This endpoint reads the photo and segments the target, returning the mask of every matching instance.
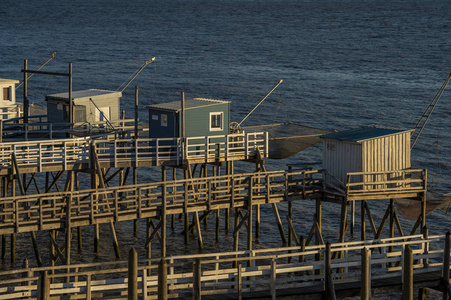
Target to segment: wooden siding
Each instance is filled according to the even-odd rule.
[[[323,146],[323,166],[330,174],[343,183],[346,183],[346,174],[352,172],[383,172],[397,170],[404,170],[411,167],[410,144],[411,131],[407,131],[401,133],[383,137],[371,139],[360,142],[341,141],[329,139],[325,139]]]
[[[112,97],[106,98],[105,97],[99,98],[94,98],[93,96],[93,100],[99,109],[101,108],[108,107],[110,108],[110,114],[109,121],[115,121],[119,119],[120,111],[119,113],[120,107],[120,98],[116,97]],[[75,104],[80,105],[86,106],[86,121],[90,123],[94,123],[98,121],[95,117],[97,109],[92,102],[88,99],[84,98],[85,99],[78,99],[74,100]]]
[[[53,123],[63,123],[68,122],[68,121],[64,119],[64,106],[61,104],[62,109],[60,111],[58,108],[58,104],[54,102],[48,102],[47,105],[47,110],[48,122]]]
[[[47,102],[47,111],[48,121],[54,123],[64,123],[68,122],[68,119],[64,119],[64,107],[68,103],[65,101],[52,100]],[[114,121],[119,120],[120,112],[120,97],[104,97],[98,98],[92,97],[93,100],[99,108],[108,107],[110,108],[110,114],[109,121]],[[95,117],[97,109],[91,101],[87,98],[82,98],[78,99],[74,99],[75,111],[77,106],[85,106],[86,116],[85,121],[92,124],[98,122]],[[63,110],[58,110],[58,103],[63,106]],[[79,114],[76,119],[82,119]]]
[[[323,144],[323,167],[332,175],[343,184],[346,184],[347,173],[352,172],[362,172],[362,145],[357,143],[351,142],[343,142],[335,140],[326,139]]]
[[[369,140],[362,143],[362,153],[363,167],[362,172],[377,172],[382,171],[403,170],[411,167],[410,154],[410,132],[405,132],[400,134]]]
[[[153,109],[149,109],[149,138],[177,138],[181,136],[178,129],[179,125],[179,118],[177,113],[168,111],[162,111]],[[167,119],[167,126],[162,126],[162,119],[165,115]]]
[[[229,103],[219,103],[216,105],[206,106],[193,109],[186,110],[185,114],[186,118],[185,127],[186,137],[201,136],[224,135],[229,134]],[[223,113],[223,126],[222,130],[210,131],[210,112],[218,112]]]
[[[216,103],[213,105],[191,108],[185,110],[185,136],[188,137],[210,136],[219,135],[225,135],[229,134],[230,113],[229,103]],[[181,137],[182,135],[181,120],[181,115],[180,111],[176,111],[164,110],[156,108],[149,108],[149,138],[164,138]],[[222,130],[210,130],[210,112],[219,112],[223,113],[223,124]],[[161,121],[162,115],[167,115],[167,126],[162,126]]]

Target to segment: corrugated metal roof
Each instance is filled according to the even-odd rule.
[[[108,95],[120,97],[122,96],[122,93],[120,92],[104,90],[96,89],[87,89],[89,90],[85,90],[73,91],[72,96],[73,99],[77,99],[95,97],[99,96]],[[47,94],[46,98],[49,99],[68,100],[69,97],[68,92],[63,92],[65,93],[60,93],[48,95]]]
[[[199,98],[196,98],[192,99],[186,99],[185,102],[185,109],[190,109],[208,106],[226,103],[230,103],[230,101],[217,100],[211,99]],[[159,104],[156,104],[148,106],[148,109],[157,109],[162,110],[177,111],[181,111],[181,101],[174,101],[172,102],[163,103]]]
[[[18,80],[8,79],[4,79],[0,78],[0,84],[16,84],[20,82]]]
[[[364,141],[396,134],[411,131],[413,131],[413,129],[408,130],[389,128],[378,126],[367,126],[356,129],[346,130],[338,132],[331,133],[321,136],[322,138],[329,139],[333,139],[341,141],[363,142]]]

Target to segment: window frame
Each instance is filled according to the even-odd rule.
[[[12,90],[11,86],[4,86],[3,89],[3,101],[10,101],[11,103],[12,99]],[[6,98],[5,96],[6,94]]]
[[[224,129],[224,112],[210,112],[209,115],[209,130],[212,131],[223,131]],[[214,116],[219,116],[220,118],[220,123],[219,127],[213,126],[213,121],[212,117]]]

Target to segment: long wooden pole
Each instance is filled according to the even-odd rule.
[[[72,92],[72,63],[69,63],[69,96],[68,94],[69,100],[69,123],[71,124],[71,128],[72,130],[72,125],[74,121],[73,105]]]
[[[166,188],[166,184],[163,183],[162,188],[162,201],[161,218],[160,222],[162,222],[161,231],[161,257],[166,257],[166,248],[167,240],[166,242],[167,222],[167,209]]]
[[[134,119],[135,117],[134,128],[134,134],[136,140],[138,137],[138,120],[139,122],[138,115],[138,86],[135,86],[135,114]]]
[[[184,92],[181,92],[181,123],[180,121],[181,127],[181,135],[183,148],[182,149],[182,163],[185,163],[186,155],[186,143],[185,139],[186,135],[185,120],[185,96]]]
[[[23,104],[24,108],[23,115],[23,121],[25,124],[28,123],[28,111],[29,107],[28,105],[28,101],[27,96],[28,98],[27,89],[27,74],[28,74],[26,70],[27,70],[28,62],[26,59],[24,62],[24,79]]]

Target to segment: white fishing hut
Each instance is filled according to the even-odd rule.
[[[122,92],[94,89],[75,91],[72,94],[74,109],[74,123],[83,122],[92,124],[103,123],[107,121],[112,122],[119,120],[120,116],[120,99],[122,96]],[[48,122],[55,123],[69,123],[69,99],[68,92],[64,93],[54,94],[46,96]]]
[[[380,172],[407,169],[411,167],[411,134],[413,130],[405,130],[375,126],[369,126],[356,129],[348,130],[327,134],[323,136],[323,168],[340,181],[345,184],[347,179],[347,173],[354,172]]]
[[[20,81],[9,79],[0,79],[0,87],[1,91],[0,98],[0,120],[4,120],[12,118],[17,118],[22,116],[22,103],[16,103],[15,86]]]

